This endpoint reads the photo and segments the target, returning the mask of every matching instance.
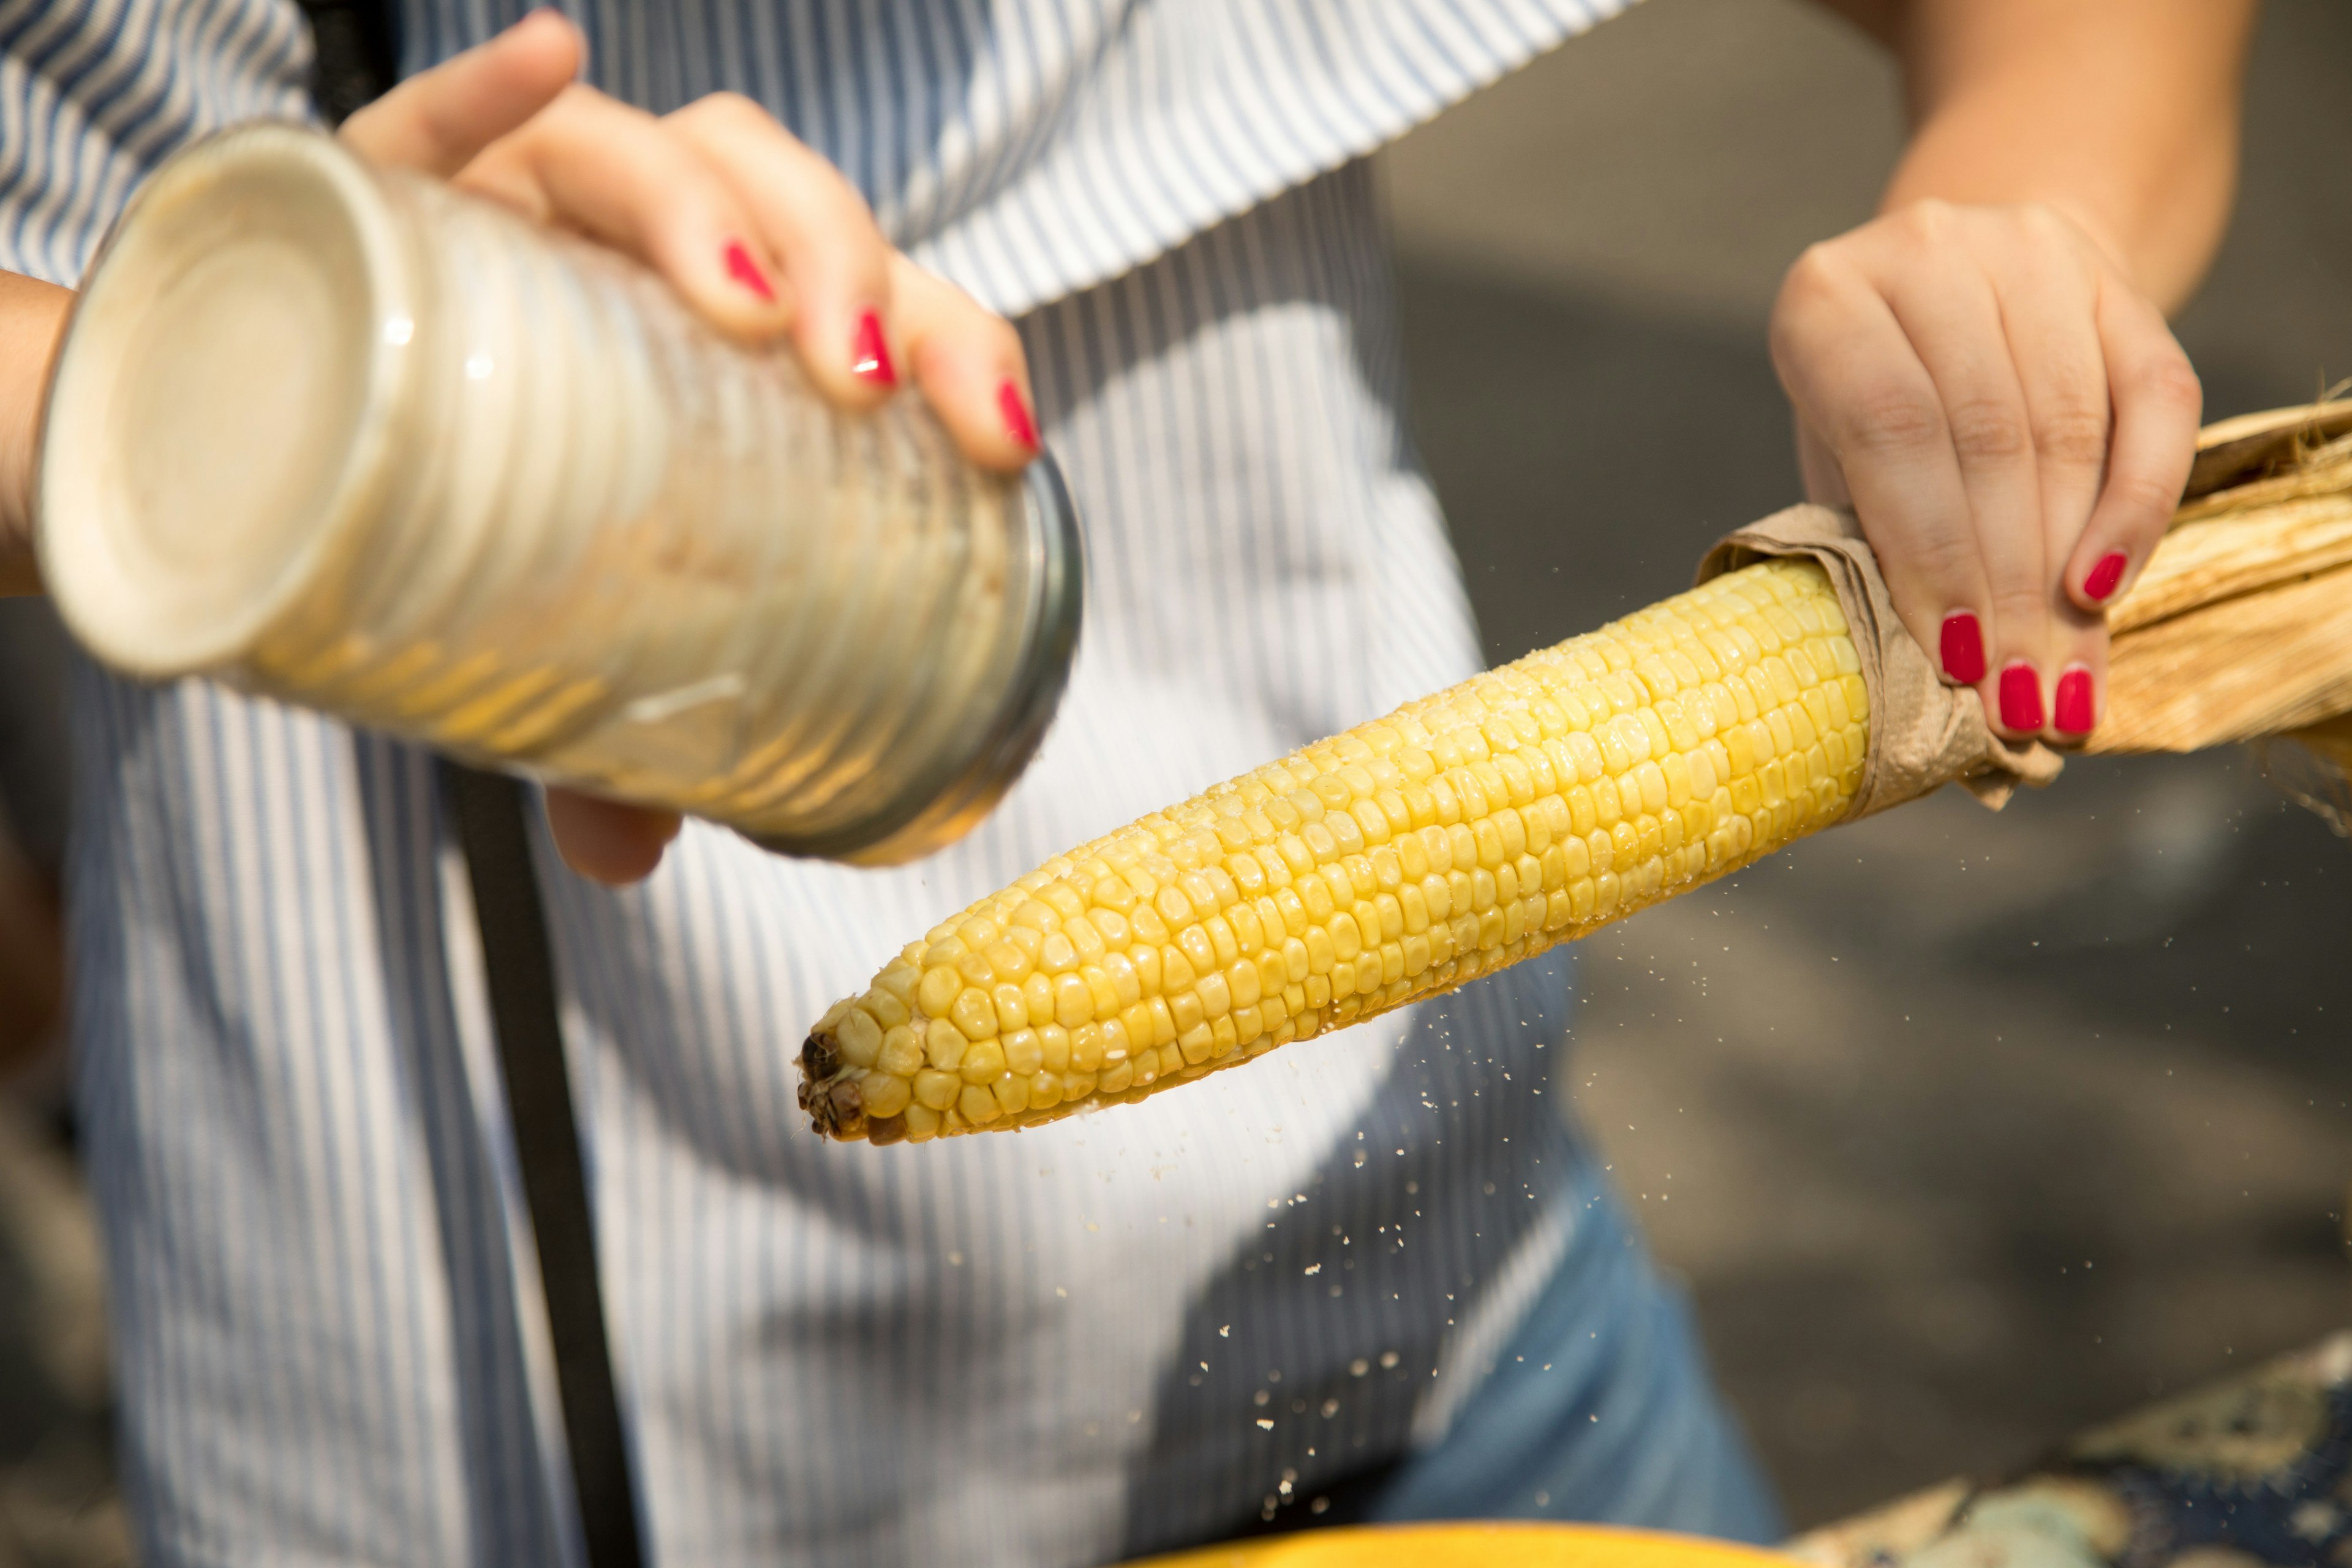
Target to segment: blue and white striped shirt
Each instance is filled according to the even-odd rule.
[[[812,1139],[793,1111],[793,1054],[806,1023],[908,937],[1057,849],[1471,671],[1475,643],[1436,508],[1410,448],[1382,242],[1361,153],[1617,6],[1610,0],[572,0],[598,86],[659,110],[723,88],[755,97],[859,184],[898,244],[1021,321],[1045,426],[1081,504],[1092,561],[1087,637],[1062,714],[1031,775],[972,839],[918,867],[883,873],[782,860],[693,825],[650,884],[616,893],[575,879],[541,847],[633,1456],[658,1561],[1075,1563],[1208,1537],[1442,1436],[1571,1245],[1590,1190],[1545,1082],[1566,1021],[1563,971],[1538,964],[1137,1107],[1034,1132],[878,1152]],[[126,1465],[143,1539],[158,1563],[554,1563],[577,1554],[527,1232],[498,1082],[466,884],[418,751],[199,681],[142,689],[85,667],[76,690],[81,819],[71,874],[81,1101],[112,1278]],[[226,121],[300,113],[309,41],[290,0],[0,0],[0,266],[70,283],[133,186],[173,145]],[[520,16],[522,0],[405,0],[404,67],[422,68]]]

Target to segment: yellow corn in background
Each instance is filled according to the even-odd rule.
[[[862,995],[833,1006],[803,1047],[801,1101],[822,1133],[879,1143],[1034,1124],[1097,1104],[1142,1096],[1462,984],[1739,867],[1842,816],[1859,783],[1867,742],[1867,699],[1845,620],[1825,574],[1811,562],[1774,562],[1748,568],[1323,742],[1055,859],[909,944]]]

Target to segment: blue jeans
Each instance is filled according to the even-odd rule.
[[[1566,1255],[1486,1380],[1437,1445],[1404,1459],[1382,1479],[1364,1515],[1376,1521],[1461,1518],[1532,1518],[1582,1521],[1670,1530],[1765,1544],[1785,1534],[1779,1507],[1737,1421],[1713,1388],[1684,1291],[1657,1274],[1601,1173],[1589,1164],[1580,1175],[1587,1194]]]

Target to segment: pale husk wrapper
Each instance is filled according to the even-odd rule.
[[[1975,689],[1948,686],[1897,616],[1874,554],[1853,512],[1800,504],[1734,531],[1715,545],[1700,563],[1699,583],[1765,558],[1803,556],[1822,565],[1840,597],[1871,699],[1869,751],[1861,784],[1843,820],[1854,820],[1920,797],[1951,782],[1960,783],[1987,805],[1998,810],[2021,784],[2042,787],[2056,778],[2063,765],[2060,754],[2038,742],[2011,742],[1992,732]]]

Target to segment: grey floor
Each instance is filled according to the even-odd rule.
[[[1722,1379],[1803,1523],[1958,1472],[2000,1470],[2064,1429],[2352,1321],[2341,1215],[2352,1167],[2352,975],[2345,943],[2352,851],[2232,756],[2084,765],[1999,816],[1943,798],[1831,836],[1584,945],[1579,1103],[1665,1260],[1692,1283]],[[1805,244],[1865,217],[1900,139],[1893,75],[1871,47],[1794,0],[1654,0],[1412,136],[1387,155],[1421,438],[1454,525],[1490,653],[1506,658],[1679,588],[1706,540],[1796,497],[1784,416],[1763,351],[1762,324],[1780,272]],[[2352,186],[2337,167],[2352,135],[2352,14],[2336,0],[2272,0],[2259,46],[2243,210],[2211,286],[2181,324],[2216,415],[2298,400],[2352,368]],[[23,1117],[0,1110],[0,1567],[120,1563],[127,1554],[106,1474],[96,1258],[70,1167]]]

